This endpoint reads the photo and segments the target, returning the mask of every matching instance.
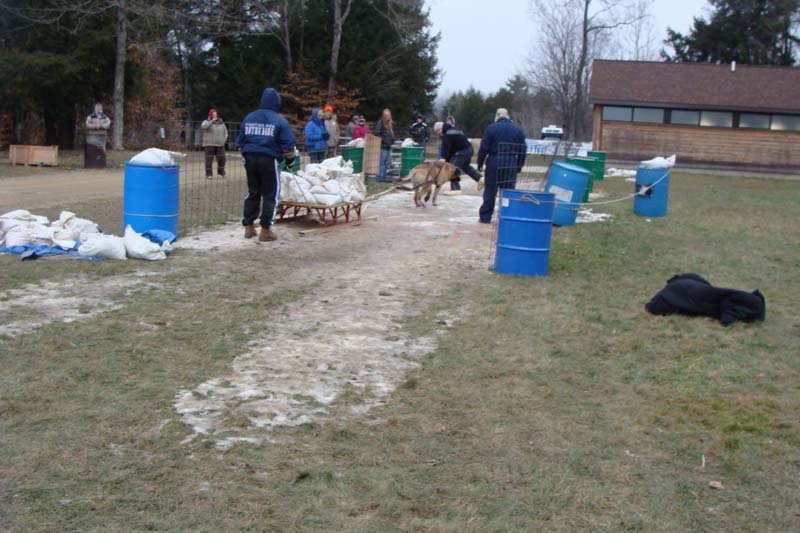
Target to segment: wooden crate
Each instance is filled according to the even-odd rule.
[[[9,159],[11,164],[32,165],[58,166],[58,146],[15,145],[10,145],[9,152]]]

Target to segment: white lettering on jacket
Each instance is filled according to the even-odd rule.
[[[270,137],[274,136],[275,124],[251,123],[246,123],[245,126],[245,134],[247,135],[266,136]]]

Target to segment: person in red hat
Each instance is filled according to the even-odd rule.
[[[201,127],[203,134],[203,145],[205,152],[205,167],[207,179],[212,179],[213,173],[213,162],[216,156],[217,164],[217,172],[220,177],[225,177],[225,165],[226,161],[225,146],[227,142],[228,132],[227,128],[223,121],[219,116],[216,109],[211,108],[208,113],[208,118],[201,123]]]
[[[329,136],[327,140],[327,157],[334,157],[336,154],[339,142],[339,128],[338,119],[334,112],[332,105],[325,105],[323,109],[324,115],[324,122],[325,128]]]

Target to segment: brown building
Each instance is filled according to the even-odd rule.
[[[788,168],[800,168],[800,68],[743,65],[596,60],[593,65],[590,92],[590,99],[594,107],[593,149],[606,151],[610,159],[639,160],[656,156],[676,154],[679,162]]]

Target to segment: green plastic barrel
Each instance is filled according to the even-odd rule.
[[[402,149],[401,172],[399,177],[404,177],[416,166],[424,162],[424,155],[425,147],[407,147]]]
[[[299,155],[295,157],[293,168],[295,172],[295,173],[300,171],[301,167],[300,155],[299,157]],[[279,165],[279,169],[281,172],[286,170],[286,162],[284,159]]]
[[[567,163],[572,164],[585,169],[589,171],[589,177],[585,191],[582,200],[583,204],[589,201],[589,195],[593,189],[593,183],[594,171],[596,159],[593,157],[568,157],[566,160]]]
[[[596,158],[597,160],[595,167],[594,178],[596,180],[603,180],[604,178],[606,159],[606,153],[603,151],[588,151],[586,156]]]
[[[344,160],[351,161],[353,164],[353,170],[355,174],[362,173],[364,149],[363,147],[351,147],[345,146],[341,148],[341,154]]]

